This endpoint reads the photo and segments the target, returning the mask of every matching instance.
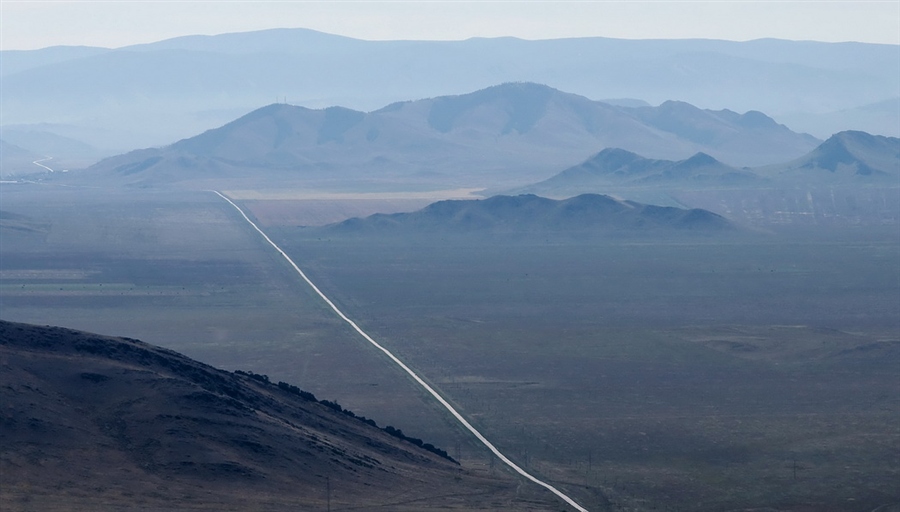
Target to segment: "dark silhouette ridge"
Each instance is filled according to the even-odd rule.
[[[679,232],[688,231],[709,233],[733,231],[739,229],[721,216],[705,210],[656,206],[621,200],[604,195],[585,194],[564,200],[555,200],[533,195],[495,196],[482,200],[451,200],[436,202],[416,212],[391,214],[376,214],[363,219],[355,218],[320,229],[324,233],[389,234],[393,233],[414,234],[455,233],[459,234],[516,233],[533,235],[572,234],[602,234],[606,233],[637,234],[648,232]]]

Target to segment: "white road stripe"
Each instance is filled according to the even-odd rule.
[[[52,160],[53,158],[51,155],[50,157],[46,157],[32,162],[33,164],[43,168],[52,173],[56,171],[53,169],[41,163],[42,162]]]
[[[466,428],[496,456],[508,466],[527,479],[547,489],[552,492],[579,512],[589,512],[571,498],[553,486],[531,475],[513,462],[501,452],[476,429],[439,394],[403,362],[373,339],[341,311],[336,306],[305,274],[281,248],[276,244],[229,198],[217,191],[212,191],[233,206],[241,215],[277,252],[281,254],[310,287],[331,307],[333,311],[365,339],[374,346],[381,351],[406,372],[421,386],[426,390],[437,400]]]

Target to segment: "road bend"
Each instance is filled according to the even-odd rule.
[[[48,166],[43,164],[42,162],[45,162],[53,159],[52,155],[44,158],[33,161],[32,164],[36,165],[52,173],[56,171]]]
[[[445,399],[408,366],[387,349],[378,343],[340,310],[306,275],[286,253],[265,234],[246,214],[241,208],[230,199],[218,191],[212,191],[236,209],[244,219],[248,223],[277,251],[334,312],[368,342],[383,353],[398,366],[402,369],[433,397],[461,424],[469,431],[500,460],[513,470],[528,480],[549,490],[577,511],[584,512],[589,512],[567,495],[552,485],[537,478],[523,469],[498,450],[487,438],[474,427]]]

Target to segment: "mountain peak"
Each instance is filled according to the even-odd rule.
[[[834,134],[826,140],[826,143],[830,141],[840,141],[843,143],[859,143],[869,145],[876,145],[879,139],[891,139],[891,137],[884,137],[871,134],[863,131],[855,130],[846,130]]]
[[[564,170],[552,177],[529,186],[515,189],[519,192],[531,192],[559,197],[579,193],[608,190],[612,187],[629,186],[674,186],[680,184],[688,184],[692,187],[709,185],[713,186],[760,182],[761,178],[752,172],[731,167],[704,152],[698,152],[689,158],[677,161],[647,158],[631,152],[617,148],[607,148],[582,163]]]
[[[643,158],[639,155],[633,152],[619,148],[605,148],[587,161],[592,162],[601,163],[607,166],[621,166]]]
[[[675,100],[667,100],[659,105],[658,109],[665,111],[689,111],[700,110],[699,108],[689,103],[683,101]]]
[[[453,129],[458,119],[468,112],[486,105],[490,105],[503,111],[507,115],[506,123],[502,130],[503,135],[515,131],[521,134],[529,131],[546,112],[548,102],[554,95],[563,93],[553,88],[545,85],[528,82],[508,82],[459,96],[447,96],[434,99],[428,117],[429,126],[440,132],[447,133]]]
[[[843,131],[833,135],[808,154],[788,165],[788,170],[827,170],[832,176],[845,175],[866,177],[873,176],[885,176],[900,177],[900,139],[875,135],[860,131]]]
[[[738,124],[746,128],[755,129],[769,129],[776,128],[779,124],[773,119],[760,111],[751,110],[739,116],[738,120]]]
[[[704,152],[698,152],[689,158],[681,162],[681,164],[693,166],[703,166],[718,165],[722,164],[718,160]]]

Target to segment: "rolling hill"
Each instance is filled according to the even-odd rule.
[[[325,235],[340,234],[385,236],[392,235],[442,235],[446,234],[489,235],[568,236],[604,236],[617,233],[626,236],[650,233],[656,234],[685,232],[706,233],[737,231],[736,227],[723,217],[705,210],[656,206],[620,200],[604,195],[585,194],[565,200],[554,200],[532,195],[496,196],[481,200],[450,200],[436,202],[414,213],[377,214],[364,218],[356,218],[318,229]]]
[[[121,508],[184,510],[202,508],[222,510],[323,510],[327,507],[376,507],[380,510],[493,509],[491,496],[506,499],[515,493],[516,481],[471,474],[434,451],[439,451],[392,428],[378,429],[373,421],[356,417],[333,402],[321,401],[295,387],[250,373],[220,371],[168,350],[130,339],[108,337],[56,327],[44,327],[0,321],[3,450],[0,459],[0,506],[5,510],[91,510]],[[516,508],[547,508],[538,500],[520,502]]]
[[[533,83],[509,83],[462,95],[396,103],[369,114],[337,106],[319,110],[280,104],[264,107],[223,126],[166,147],[136,151],[104,160],[88,169],[83,175],[120,183],[158,185],[176,181],[254,178],[258,181],[388,181],[446,186],[489,186],[521,184],[545,177],[556,169],[575,164],[603,147],[620,147],[656,158],[685,158],[699,151],[738,165],[758,165],[796,158],[813,148],[819,141],[807,135],[794,133],[757,111],[740,115],[733,112],[703,110],[684,103],[668,103],[658,107],[618,107]]]

